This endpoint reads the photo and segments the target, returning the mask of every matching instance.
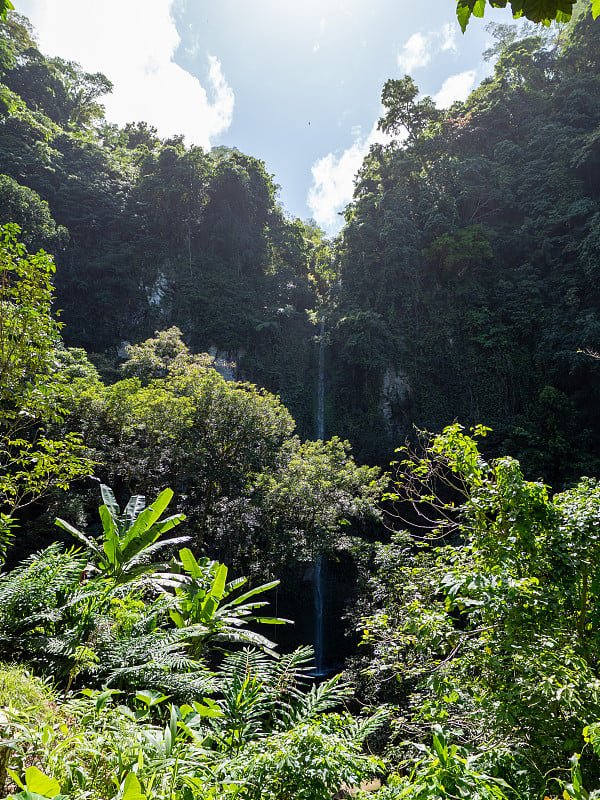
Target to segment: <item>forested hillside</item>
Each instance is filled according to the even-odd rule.
[[[120,129],[104,122],[101,101],[111,84],[101,75],[85,75],[77,65],[41,55],[27,21],[13,14],[2,27],[3,112],[0,127],[0,220],[20,223],[28,244],[45,247],[57,257],[56,289],[66,343],[84,347],[107,376],[118,362],[117,350],[123,341],[139,342],[157,330],[177,325],[192,352],[208,350],[238,364],[238,374],[280,394],[304,436],[316,433],[316,318],[326,316],[326,431],[350,438],[360,459],[386,464],[394,447],[416,426],[437,430],[454,419],[491,426],[490,453],[513,452],[529,469],[558,484],[597,467],[599,429],[595,412],[600,366],[582,351],[598,348],[598,194],[600,98],[598,83],[598,48],[590,16],[580,13],[561,33],[533,31],[519,39],[511,26],[497,26],[489,54],[495,72],[465,102],[440,113],[419,98],[410,80],[389,80],[384,91],[384,128],[400,137],[390,145],[373,147],[360,172],[344,230],[335,245],[327,244],[315,225],[287,219],[277,202],[277,186],[260,161],[231,149],[187,147],[181,138],[162,140],[142,120]]]
[[[594,400],[598,390],[598,363],[580,351],[598,348],[598,126],[600,119],[598,49],[590,16],[580,15],[560,34],[535,31],[519,39],[511,26],[497,26],[489,54],[495,72],[463,103],[442,114],[418,99],[413,82],[393,79],[386,84],[384,128],[401,137],[386,147],[374,146],[362,167],[339,241],[329,246],[315,225],[287,219],[277,203],[277,186],[260,161],[234,150],[187,147],[181,138],[162,140],[142,120],[120,129],[103,121],[101,101],[111,86],[102,75],[86,75],[74,64],[42,56],[26,21],[13,14],[3,26],[2,79],[4,83],[0,143],[2,179],[0,219],[20,223],[31,246],[44,246],[57,257],[56,289],[66,343],[85,347],[102,369],[110,371],[122,341],[139,342],[157,330],[178,325],[188,346],[197,353],[209,349],[238,364],[239,374],[281,395],[304,435],[316,434],[316,317],[326,316],[327,432],[350,438],[360,459],[386,464],[394,446],[416,426],[436,430],[454,419],[492,426],[491,452],[513,452],[531,470],[558,484],[596,467],[599,433]]]
[[[156,330],[179,325],[189,346],[197,352],[216,347],[226,361],[247,359],[246,373],[264,385],[275,386],[294,407],[295,414],[305,431],[312,433],[312,401],[304,389],[312,356],[312,328],[303,312],[315,302],[308,280],[311,256],[319,246],[319,236],[298,221],[287,221],[276,202],[276,186],[261,161],[233,150],[217,148],[208,153],[197,147],[186,147],[181,136],[161,141],[152,128],[140,120],[121,129],[104,121],[101,98],[111,87],[105,76],[86,74],[75,64],[40,54],[27,21],[14,13],[2,26],[2,55],[0,80],[4,83],[0,137],[0,170],[2,177],[0,219],[21,224],[27,244],[44,247],[56,257],[57,306],[62,309],[65,342],[106,357],[110,366],[116,362],[116,348],[124,341],[140,341]]]
[[[373,148],[362,167],[339,247],[339,285],[333,329],[335,404],[346,408],[335,429],[357,442],[373,457],[387,437],[401,441],[413,424],[434,431],[456,418],[466,424],[484,423],[493,428],[492,452],[511,452],[521,458],[528,472],[555,483],[598,468],[597,396],[600,389],[598,363],[581,351],[597,349],[600,332],[598,283],[599,243],[600,92],[597,35],[590,16],[579,16],[574,24],[556,36],[537,32],[518,40],[509,25],[495,29],[494,72],[468,99],[444,114],[421,108],[407,81],[388,81],[384,126],[408,137],[406,143]]]

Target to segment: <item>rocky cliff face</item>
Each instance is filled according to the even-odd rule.
[[[390,436],[398,435],[405,429],[408,421],[407,409],[410,404],[412,393],[411,385],[407,374],[396,367],[390,366],[384,372],[381,389],[381,396],[379,408]]]

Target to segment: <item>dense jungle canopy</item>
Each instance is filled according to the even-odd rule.
[[[386,147],[374,145],[360,172],[341,237],[328,243],[314,225],[286,218],[277,203],[277,186],[260,161],[232,149],[186,147],[180,139],[162,140],[142,121],[119,129],[103,121],[101,99],[111,86],[102,74],[84,74],[75,64],[41,55],[27,22],[13,13],[3,25],[0,154],[2,177],[0,220],[19,223],[29,249],[43,246],[56,257],[56,297],[66,344],[84,347],[107,378],[114,380],[117,348],[177,324],[192,352],[211,351],[238,365],[238,375],[279,394],[305,437],[315,434],[316,358],[314,318],[325,316],[327,344],[326,432],[350,439],[360,459],[383,464],[415,424],[436,431],[456,417],[466,424],[485,423],[495,430],[488,447],[522,457],[527,468],[559,483],[596,467],[598,363],[581,351],[598,348],[596,259],[598,216],[598,49],[592,16],[581,11],[569,26],[556,30],[534,29],[521,39],[510,26],[495,26],[495,44],[487,55],[495,64],[494,75],[449,112],[438,112],[405,81],[388,81],[383,93],[386,129],[406,135]]]

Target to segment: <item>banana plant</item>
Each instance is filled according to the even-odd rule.
[[[150,557],[163,548],[183,543],[188,540],[188,536],[179,537],[158,541],[159,537],[176,526],[186,518],[184,514],[173,515],[161,521],[160,518],[173,497],[173,490],[164,489],[150,506],[146,507],[145,498],[141,495],[132,495],[122,514],[111,488],[101,484],[101,492],[104,503],[99,509],[103,529],[102,540],[96,540],[86,535],[67,522],[59,518],[55,521],[58,526],[70,533],[86,545],[94,555],[96,566],[104,578],[109,579],[116,584],[127,583],[142,575],[156,572],[157,565],[150,562]]]
[[[236,596],[236,592],[247,582],[247,578],[240,578],[227,582],[228,567],[224,564],[204,558],[198,561],[187,547],[179,551],[179,561],[175,564],[181,573],[179,584],[175,582],[169,615],[178,629],[186,629],[192,655],[197,655],[206,640],[250,643],[272,652],[275,644],[261,634],[245,629],[249,623],[270,624],[284,624],[291,621],[282,618],[257,615],[255,611],[269,603],[263,599],[252,599],[279,585],[278,580],[263,584]]]

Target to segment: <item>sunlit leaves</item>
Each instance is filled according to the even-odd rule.
[[[0,438],[0,501],[14,509],[27,505],[45,495],[51,487],[66,489],[72,480],[89,473],[93,466],[78,434],[68,433],[60,440],[53,440],[43,437],[32,440],[20,439]]]
[[[418,88],[410,76],[406,75],[401,79],[391,79],[387,80],[382,91],[381,101],[386,110],[386,114],[378,121],[378,127],[381,131],[403,137],[408,136],[409,141],[414,141],[421,132],[432,122],[440,118],[440,114],[430,96],[417,100],[419,92]]]
[[[14,9],[14,6],[10,0],[0,0],[0,15],[2,19],[6,19],[8,11]]]
[[[145,499],[137,496],[131,498],[122,515],[109,487],[102,486],[102,492],[105,503],[99,509],[103,531],[101,546],[97,543],[62,519],[57,519],[56,524],[83,542],[91,549],[99,569],[105,578],[116,583],[127,583],[143,575],[155,572],[157,566],[149,562],[149,556],[166,547],[186,541],[188,537],[178,537],[173,539],[157,541],[164,533],[177,525],[185,519],[185,515],[177,514],[161,521],[159,519],[173,497],[173,491],[166,488],[148,508],[145,504]]]
[[[386,680],[396,675],[400,697],[408,691],[408,716],[397,719],[401,731],[422,730],[437,722],[467,739],[471,749],[487,746],[533,756],[539,768],[560,763],[563,749],[575,748],[575,733],[588,719],[600,716],[600,686],[595,667],[598,656],[600,621],[598,617],[600,552],[597,531],[600,514],[600,492],[596,481],[583,478],[575,488],[553,498],[541,481],[526,481],[517,460],[507,457],[485,461],[476,441],[455,424],[430,440],[426,455],[400,459],[395,501],[409,504],[412,527],[417,520],[425,527],[421,535],[397,534],[389,545],[377,549],[377,577],[372,583],[376,606],[364,621],[364,643],[373,652],[366,671],[372,684],[389,692]],[[529,787],[543,788],[543,781],[524,759],[520,767]]]
[[[523,16],[532,21],[547,26],[553,21],[567,22],[571,17],[575,0],[510,0],[510,6],[514,17],[518,18]],[[486,0],[458,0],[456,13],[463,34],[471,16],[480,17],[484,16]],[[488,0],[490,6],[498,8],[505,8],[508,0]],[[594,18],[598,17],[598,10],[593,7]]]
[[[59,326],[51,316],[53,290],[51,282],[55,269],[51,258],[42,251],[36,254],[28,254],[24,246],[16,240],[20,229],[11,224],[0,228],[0,401],[22,411],[35,411],[44,405],[45,388],[42,384],[52,370],[52,353],[59,339]],[[53,404],[46,401],[46,410],[50,410]]]
[[[40,430],[40,423],[59,420],[64,412],[59,399],[68,391],[58,377],[54,354],[60,342],[59,325],[52,316],[54,263],[46,253],[28,254],[23,244],[18,241],[19,226],[10,224],[0,228],[0,411],[0,503],[11,511],[28,504],[48,492],[51,487],[67,488],[72,479],[89,473],[91,466],[79,437],[72,433],[59,440],[52,440]]]

